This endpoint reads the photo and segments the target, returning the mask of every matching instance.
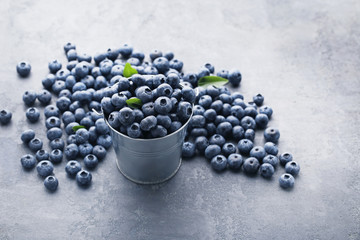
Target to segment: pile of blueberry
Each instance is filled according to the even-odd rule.
[[[225,86],[218,88],[211,85],[206,88],[198,87],[196,100],[194,108],[194,114],[187,129],[187,136],[189,140],[184,143],[182,153],[183,157],[193,157],[197,152],[211,161],[212,168],[217,171],[222,171],[228,168],[235,170],[243,169],[246,174],[255,174],[260,170],[260,175],[266,178],[271,178],[280,160],[280,164],[284,166],[286,173],[280,177],[279,181],[281,186],[285,188],[293,187],[294,183],[294,176],[298,174],[300,169],[299,164],[292,160],[292,155],[286,152],[277,157],[278,153],[278,149],[276,145],[280,137],[280,133],[278,129],[267,126],[273,112],[272,108],[268,106],[263,106],[264,98],[261,94],[257,94],[250,103],[245,102],[243,95],[238,92],[231,93]],[[256,129],[264,130],[264,136],[266,143],[262,146],[254,146],[255,132]],[[224,73],[223,77],[228,78]],[[247,155],[247,159],[243,158]]]
[[[285,188],[294,186],[294,177],[299,171],[299,165],[293,161],[291,153],[284,153],[277,157],[278,150],[275,144],[281,135],[276,128],[266,128],[273,111],[270,107],[262,106],[264,99],[262,95],[256,95],[252,102],[246,103],[240,93],[232,93],[225,87],[209,86],[205,88],[198,86],[199,79],[206,76],[215,76],[213,65],[206,64],[194,73],[182,73],[183,62],[175,58],[172,52],[164,53],[155,49],[149,56],[151,61],[144,61],[145,55],[125,43],[120,49],[109,49],[105,52],[91,56],[77,52],[75,45],[69,43],[63,46],[68,60],[66,68],[57,60],[51,61],[48,66],[50,72],[42,82],[44,89],[39,92],[29,90],[24,93],[23,100],[27,107],[26,116],[30,123],[38,122],[41,113],[34,105],[37,99],[44,107],[45,125],[50,146],[52,150],[50,153],[43,149],[43,143],[31,129],[24,131],[21,136],[22,140],[36,155],[26,154],[21,159],[22,166],[26,169],[36,168],[39,175],[45,178],[44,184],[46,188],[53,191],[57,189],[58,181],[53,173],[55,164],[62,162],[63,157],[69,160],[66,165],[65,170],[69,176],[74,177],[79,185],[86,186],[92,182],[91,172],[105,156],[112,143],[109,128],[103,117],[95,112],[102,112],[111,127],[115,130],[132,138],[140,138],[149,139],[163,137],[178,130],[188,121],[187,140],[183,145],[183,157],[193,157],[197,151],[211,161],[211,167],[220,172],[228,167],[236,170],[242,167],[246,173],[255,174],[260,168],[260,174],[264,177],[271,178],[279,161],[285,166],[286,173],[280,179],[280,185]],[[227,79],[232,86],[237,87],[241,81],[241,73],[235,69],[230,71],[220,70],[215,75]],[[256,129],[265,129],[264,136],[267,141],[264,146],[252,146]],[[26,77],[30,74],[31,66],[25,62],[17,64],[17,72],[22,77]],[[11,120],[11,113],[3,109],[0,113],[1,124],[6,124]],[[125,77],[126,67],[129,63],[137,72],[130,77]],[[51,104],[53,95],[57,96],[55,104]],[[67,135],[66,142],[62,139],[64,130]],[[249,156],[244,162],[243,156]],[[82,165],[78,159],[83,159]]]

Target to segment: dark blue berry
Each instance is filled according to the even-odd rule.
[[[253,101],[257,106],[261,106],[262,105],[264,101],[264,97],[260,94],[257,94],[257,95],[253,97]]]
[[[78,129],[75,134],[76,138],[77,145],[78,144],[82,144],[88,141],[89,139],[89,134],[88,130],[87,130],[83,128],[79,129]]]
[[[200,67],[200,69],[198,70],[197,77],[199,79],[203,77],[211,75],[210,74],[210,73],[209,69],[204,66]]]
[[[144,131],[151,131],[149,130],[153,128],[157,125],[157,121],[156,117],[155,117],[151,115],[146,117],[142,120],[141,120],[140,124],[140,128]]]
[[[271,117],[273,112],[272,108],[271,108],[267,106],[263,106],[259,108],[259,113],[262,113],[267,115],[270,120]]]
[[[254,141],[255,137],[255,131],[252,129],[247,129],[244,134],[244,138],[247,139],[252,140],[250,141]]]
[[[60,138],[57,138],[53,140],[50,143],[51,150],[52,149],[58,149],[62,151],[63,151],[63,150],[65,146],[65,142]]]
[[[240,120],[241,119],[245,116],[245,112],[241,106],[237,105],[233,106],[232,105],[230,112],[231,115],[236,117]]]
[[[58,98],[56,102],[56,105],[58,109],[62,112],[63,112],[67,111],[71,103],[71,100],[68,98],[64,96],[59,98]]]
[[[62,134],[62,132],[61,128],[56,127],[52,127],[54,128],[49,128],[51,129],[47,130],[47,138],[51,141],[57,138],[61,138]]]
[[[285,166],[285,172],[291,174],[293,176],[299,175],[298,174],[300,170],[300,168],[299,164],[294,161],[289,161],[291,162],[287,162]]]
[[[271,178],[273,175],[275,171],[274,166],[268,163],[263,163],[260,167],[260,171],[259,169],[261,176],[263,176],[265,178]]]
[[[135,115],[132,109],[128,107],[123,107],[119,112],[119,119],[120,123],[124,125],[124,126],[128,126],[132,124],[133,123],[135,119]]]
[[[12,113],[9,111],[4,109],[0,111],[0,123],[4,125],[5,125],[9,123],[12,117]]]
[[[214,134],[214,135],[210,137],[209,142],[211,145],[215,145],[214,144],[219,146],[221,147],[225,144],[226,140],[225,139],[222,135],[218,134]]]
[[[79,148],[75,143],[71,143],[67,145],[64,151],[65,157],[68,159],[76,159],[79,153]]]
[[[40,116],[40,113],[38,109],[34,107],[29,107],[31,108],[27,109],[26,114],[27,119],[32,123],[33,123],[37,122]]]
[[[194,156],[195,155],[195,151],[196,149],[194,144],[190,142],[184,142],[182,146],[182,156],[186,158],[190,158]]]
[[[206,63],[204,66],[208,69],[211,74],[213,74],[215,69],[213,65],[209,63]]]
[[[230,115],[226,117],[226,121],[230,123],[233,127],[238,126],[240,123],[239,119],[237,117]]]
[[[217,114],[215,110],[213,109],[207,109],[204,113],[204,117],[206,118],[207,122],[214,122],[216,120]]]
[[[37,98],[41,104],[46,105],[47,105],[51,102],[52,96],[50,92],[46,90],[42,90],[41,92],[37,94]]]
[[[71,122],[73,123],[69,123],[65,128],[65,131],[67,135],[75,134],[75,131],[73,129],[74,126],[79,126],[79,123],[75,122]]]
[[[43,160],[37,164],[36,169],[38,173],[41,177],[46,177],[52,174],[54,169],[53,165],[50,161],[46,160]]]
[[[78,161],[74,160],[71,160],[66,164],[65,169],[66,172],[69,176],[74,177],[80,170],[81,172],[81,165]]]
[[[95,168],[98,164],[98,160],[96,156],[92,154],[89,154],[85,156],[84,160],[84,164],[88,169],[92,169]]]
[[[57,189],[58,185],[58,181],[56,177],[54,176],[47,176],[44,181],[44,186],[50,191],[55,191]]]
[[[62,160],[63,156],[63,152],[59,149],[55,149],[51,151],[49,157],[51,162],[54,163],[60,163]]]
[[[191,131],[190,135],[195,138],[201,136],[207,136],[208,134],[207,130],[204,128],[193,128]]]
[[[253,142],[251,140],[247,139],[243,139],[239,141],[237,146],[239,151],[241,154],[245,154],[245,155],[250,153],[250,152],[253,147]]]
[[[233,139],[237,140],[238,141],[244,137],[244,133],[245,133],[244,129],[240,126],[234,126],[232,130],[232,135]]]
[[[223,78],[228,79],[229,71],[227,70],[220,70],[216,75]]]
[[[294,186],[295,180],[293,176],[290,174],[286,173],[282,175],[281,176],[279,179],[279,183],[281,187],[285,189],[292,188]]]
[[[266,128],[267,125],[269,121],[268,116],[265,114],[259,113],[261,114],[257,114],[257,116],[255,118],[256,125],[257,127],[262,129]]]
[[[186,121],[191,117],[192,113],[192,106],[189,102],[183,101],[182,101],[178,104],[177,115],[181,121],[185,122]]]
[[[46,106],[44,110],[44,114],[46,118],[49,118],[53,116],[56,117],[60,117],[60,111],[56,106],[52,105],[47,105],[49,106]]]
[[[264,132],[264,137],[267,142],[270,142],[277,143],[280,137],[280,133],[278,129],[272,127],[268,127]]]
[[[43,143],[39,138],[33,138],[33,140],[32,138],[28,144],[29,148],[34,152],[38,151],[38,150],[42,149]]]
[[[204,136],[200,136],[196,138],[195,142],[195,146],[198,151],[202,154],[204,154],[205,150],[209,144],[209,143],[208,139]]]
[[[107,135],[102,135],[98,137],[97,141],[97,145],[100,145],[107,149],[110,147],[111,147],[112,143],[112,139],[110,135],[106,134]]]
[[[258,170],[260,165],[258,159],[254,158],[255,157],[252,157],[248,158],[244,161],[243,166],[244,171],[249,174],[255,174]]]
[[[75,116],[71,111],[65,111],[62,115],[62,120],[65,126],[67,126],[69,123],[74,122],[76,121]]]
[[[69,50],[74,49],[75,50],[76,49],[76,45],[72,43],[69,42],[64,45],[64,50],[66,54]]]
[[[291,153],[287,152],[282,153],[279,157],[280,163],[280,164],[284,166],[289,162],[293,161],[293,157]]]
[[[217,145],[212,144],[207,147],[206,146],[205,152],[205,156],[207,159],[211,159],[217,155],[219,155],[221,152],[221,147]]]
[[[133,58],[135,58],[139,59],[140,63],[141,62],[144,60],[145,56],[145,54],[141,52],[137,51],[133,51],[130,56]]]
[[[23,61],[19,63],[18,63],[16,67],[17,73],[22,77],[27,77],[30,73],[31,69],[31,65],[27,62]]]
[[[49,74],[42,80],[42,84],[45,89],[51,89],[52,85],[55,83],[56,79],[55,75],[53,74]]]
[[[258,113],[256,109],[255,108],[251,106],[247,106],[244,110],[244,112],[245,116],[249,116],[253,118],[254,118],[256,117]]]
[[[198,105],[195,105],[193,109],[193,112],[194,116],[197,115],[203,115],[205,111],[205,110],[202,106]]]
[[[239,86],[240,83],[242,79],[242,76],[239,70],[233,69],[229,71],[228,75],[228,79],[231,85],[235,87]]]
[[[225,143],[222,147],[222,155],[223,155],[227,157],[231,154],[236,153],[236,146],[232,143]]]
[[[236,153],[233,153],[229,155],[227,159],[228,160],[228,164],[230,169],[236,170],[240,169],[243,163],[243,159],[241,155]]]
[[[36,92],[31,90],[26,90],[28,91],[25,91],[22,97],[23,100],[26,105],[31,106],[35,103],[37,96]]]
[[[97,160],[101,160],[105,158],[107,153],[106,149],[102,146],[101,145],[97,145],[93,147],[92,154],[93,154],[99,159]]]
[[[276,156],[278,153],[278,149],[276,145],[274,143],[270,142],[266,142],[264,145],[264,150],[265,148],[266,153]]]
[[[271,164],[275,169],[276,167],[277,166],[279,161],[277,157],[273,155],[269,154],[265,156],[262,161],[263,163],[267,163]]]
[[[80,144],[78,147],[79,151],[79,155],[82,157],[84,157],[92,152],[93,148],[93,146],[89,143],[83,143],[85,144]],[[99,139],[101,136],[97,139],[99,140]]]
[[[84,117],[80,122],[80,125],[85,126],[86,129],[87,127],[87,129],[94,125],[95,124],[91,117],[92,116],[88,116]],[[72,124],[71,122],[69,125]],[[66,127],[67,129],[67,126]]]
[[[155,127],[150,130],[151,134],[152,137],[155,138],[163,137],[167,135],[167,129],[164,127],[160,125],[156,125]]]
[[[250,116],[246,116],[241,119],[240,124],[245,130],[250,129],[255,129],[256,125],[256,124],[255,120],[251,117]]]
[[[62,64],[57,60],[55,60],[51,61],[48,65],[48,69],[49,67],[50,72],[54,74],[62,68]]]
[[[156,116],[157,120],[157,124],[158,124],[166,128],[166,129],[170,128],[172,120],[171,122],[171,118],[167,115],[158,115]]]
[[[227,163],[227,158],[225,156],[221,155],[218,155],[214,156],[211,160],[211,165],[214,170],[218,171],[222,171],[226,169]]]
[[[169,66],[171,69],[175,69],[176,71],[181,72],[181,71],[183,67],[183,62],[177,59],[172,59],[174,60],[169,60],[170,62],[169,61]]]
[[[264,148],[260,146],[256,146],[252,148],[250,152],[250,156],[256,158],[260,161],[265,157],[266,153]]]
[[[178,121],[173,121],[171,124],[170,129],[169,127],[169,132],[171,133],[175,132],[181,128],[182,127],[182,123]]]
[[[30,154],[25,154],[27,155],[23,155],[20,160],[21,162],[21,166],[22,164],[23,168],[27,169],[31,169],[35,167],[36,165],[36,160],[34,156]]]
[[[32,140],[35,136],[35,134],[34,130],[30,129],[27,129],[29,130],[24,130],[26,131],[22,132],[21,137],[21,141],[22,139],[23,143],[29,143],[31,139]]]
[[[230,137],[232,132],[232,127],[231,123],[227,122],[223,122],[221,123],[217,126],[216,133],[221,135],[226,138]]]
[[[76,180],[79,185],[82,186],[86,186],[90,184],[91,183],[92,177],[91,173],[85,170],[80,170],[82,171],[77,172],[76,176]]]

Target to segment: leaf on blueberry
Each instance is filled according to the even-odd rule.
[[[126,63],[123,71],[123,76],[127,78],[131,77],[133,75],[138,73],[138,71],[132,67],[130,63]]]
[[[133,97],[127,100],[126,101],[127,105],[132,108],[141,108],[142,104],[143,105],[140,99],[135,97]]]
[[[75,132],[80,129],[83,128],[85,128],[85,126],[79,125],[75,126],[74,127],[73,125],[72,130]]]
[[[201,77],[198,82],[198,86],[204,87],[205,88],[209,86],[221,87],[222,86],[228,83],[228,80],[224,78],[217,76],[203,76],[205,77]]]

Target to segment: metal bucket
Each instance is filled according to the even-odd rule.
[[[192,116],[189,119],[182,127],[175,132],[164,137],[152,139],[137,139],[131,138],[119,132],[111,127],[104,115],[104,120],[109,127],[112,138],[114,149],[116,153],[116,161],[119,171],[128,179],[139,184],[157,184],[167,181],[175,175],[181,166],[181,158],[182,148],[188,124]]]

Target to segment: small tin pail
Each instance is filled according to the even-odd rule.
[[[140,184],[157,184],[167,181],[175,175],[181,166],[181,161],[182,147],[186,133],[187,127],[192,116],[179,130],[164,137],[152,139],[139,139],[131,138],[123,134],[112,128],[106,118],[104,117],[105,122],[109,126],[113,144],[116,155],[116,162],[120,171],[125,177],[134,182]]]

